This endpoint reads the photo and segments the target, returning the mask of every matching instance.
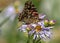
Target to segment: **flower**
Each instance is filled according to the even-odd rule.
[[[54,27],[49,25],[51,24],[55,24],[54,20],[48,21],[50,20],[46,19],[44,21],[44,19],[46,15],[38,15],[38,20],[40,20],[34,23],[26,24],[25,25],[23,24],[19,29],[20,31],[27,32],[29,34],[27,35],[32,35],[34,40],[38,39],[39,38],[45,41],[46,40],[51,38],[52,34],[51,29]]]
[[[25,32],[29,31],[28,34],[33,35],[33,39],[42,38],[40,39],[46,40],[48,37],[48,39],[51,38],[51,30],[50,32],[51,28],[54,28],[52,27],[45,27],[44,25],[44,21],[41,21],[35,24],[31,23],[33,24],[26,25],[22,25],[19,29],[21,29],[19,30]]]
[[[37,23],[35,29],[34,38],[32,39],[40,38],[44,40],[46,40],[48,37],[48,39],[51,38],[51,31],[50,33],[51,28],[54,28],[52,27],[46,27],[44,26],[44,22],[42,21],[43,22],[38,22],[39,24],[37,26]]]

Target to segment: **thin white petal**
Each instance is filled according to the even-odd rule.
[[[45,35],[49,38],[51,38],[52,33],[49,31],[45,31]]]
[[[37,34],[37,39],[39,37]]]
[[[39,13],[39,19],[45,19],[43,18],[47,15],[40,15]]]
[[[51,27],[47,27],[45,28],[50,28],[50,29],[54,27],[52,25]]]
[[[39,36],[41,37],[40,38],[44,40],[46,40],[46,36],[43,34]]]
[[[44,25],[44,21],[41,21],[37,23],[43,27],[46,27]]]
[[[34,27],[36,27],[36,24],[30,24]]]
[[[34,39],[36,39],[37,35],[35,34],[33,38]]]
[[[27,25],[23,25],[19,28],[20,30],[21,31],[26,32]]]
[[[32,30],[28,32],[30,33],[28,34],[32,34],[31,35],[36,31]]]
[[[40,33],[40,35],[45,33],[42,31],[38,32]]]
[[[43,28],[42,31],[50,31],[50,28],[42,27]]]

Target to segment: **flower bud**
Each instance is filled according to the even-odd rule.
[[[55,24],[55,20],[51,20],[50,22],[49,20],[49,25],[54,25]]]
[[[44,20],[44,25],[47,26],[48,26],[49,22],[49,20]]]

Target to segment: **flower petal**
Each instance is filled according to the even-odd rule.
[[[36,24],[30,24],[34,27],[36,27]]]
[[[41,39],[46,40],[46,36],[43,34],[41,34],[40,37]]]
[[[43,18],[47,15],[40,15],[39,13],[39,19],[45,19]]]
[[[46,27],[44,25],[44,21],[37,22],[39,23],[37,24],[41,25],[41,27]]]
[[[49,31],[51,29],[49,28],[43,28],[42,31]]]
[[[48,28],[52,29],[54,27],[52,26],[50,27],[45,27]]]
[[[47,31],[48,31],[52,28],[54,27],[43,27],[42,31],[46,30]]]
[[[35,32],[36,31],[32,30],[30,31],[29,32],[30,36],[31,35],[35,33]]]
[[[21,31],[26,32],[27,25],[23,25],[18,29]]]
[[[52,33],[49,31],[44,31],[45,35],[49,38],[51,38]]]
[[[35,34],[33,38],[34,39],[36,39],[37,35]]]

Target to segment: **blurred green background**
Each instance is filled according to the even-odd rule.
[[[18,23],[18,20],[17,20],[17,14],[15,13],[15,10],[11,11],[8,10],[8,8],[12,6],[13,9],[15,9],[13,8],[14,6],[13,4],[15,1],[17,1],[17,0],[14,0],[10,2],[8,5],[7,1],[5,3],[7,3],[6,7],[4,4],[0,4],[0,5],[2,5],[2,6],[0,6],[0,10],[1,12],[0,12],[0,43],[26,43],[27,40],[27,37],[26,34],[23,33],[23,32],[19,32],[19,31],[17,31],[18,25],[20,26],[22,23]],[[35,5],[39,13],[43,13],[46,14],[48,19],[51,19],[51,20],[53,19],[56,20],[56,23],[54,27],[54,29],[52,29],[53,35],[52,39],[50,41],[48,40],[45,42],[42,41],[42,43],[60,43],[60,0],[32,0],[32,2],[34,3],[35,6]],[[21,3],[19,4],[19,11],[21,12],[23,8],[24,4],[27,0],[18,0]],[[4,2],[5,0],[3,0]],[[0,1],[1,3],[3,3]],[[2,6],[4,6],[2,7]],[[8,1],[9,1],[9,0]],[[18,24],[18,25],[17,24]]]

